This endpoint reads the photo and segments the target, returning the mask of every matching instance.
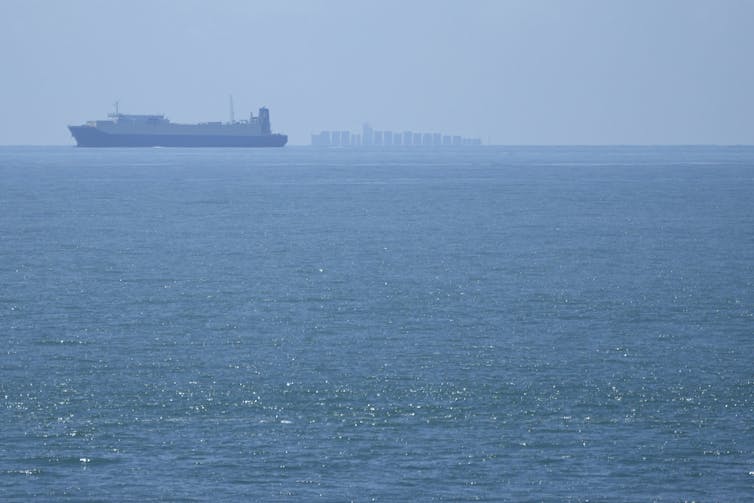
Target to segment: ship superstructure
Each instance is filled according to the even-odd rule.
[[[164,115],[136,115],[119,113],[116,103],[116,112],[108,115],[108,120],[95,120],[79,126],[68,126],[79,147],[149,147],[153,146],[172,147],[283,147],[287,142],[287,136],[282,134],[272,134],[269,111],[266,107],[259,108],[259,116],[250,115],[248,120],[234,120],[232,111],[230,122],[209,122],[194,124],[171,123]]]

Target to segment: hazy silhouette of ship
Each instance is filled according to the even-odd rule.
[[[363,125],[362,134],[354,133],[347,131],[322,131],[311,136],[311,146],[373,146],[377,147],[408,146],[482,146],[481,138],[467,138],[456,135],[450,135],[438,133],[423,133],[408,131],[399,132],[374,130],[368,123]]]
[[[142,115],[120,114],[116,103],[114,113],[108,115],[109,120],[95,120],[79,126],[68,126],[79,147],[266,147],[282,147],[287,143],[288,135],[271,133],[269,110],[264,107],[260,108],[257,118],[250,114],[249,120],[234,121],[231,99],[231,117],[229,123],[211,122],[195,124],[184,124],[172,123],[163,115]]]

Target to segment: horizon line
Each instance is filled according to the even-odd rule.
[[[342,146],[338,145],[318,146],[307,144],[294,144],[290,143],[285,147],[301,147],[323,149],[331,148],[344,149],[367,149],[378,150],[401,149],[445,149],[460,148],[465,149],[491,147],[754,147],[754,143],[592,143],[512,143],[508,144],[498,143],[475,145],[379,145],[350,145]],[[0,148],[13,147],[72,147],[86,149],[106,149],[114,147],[79,147],[74,143],[57,144],[49,143],[4,144],[0,143]],[[164,148],[177,148],[196,149],[209,147],[160,147]],[[215,148],[252,149],[254,147],[217,147]],[[145,148],[154,148],[152,147],[119,147],[124,149]]]

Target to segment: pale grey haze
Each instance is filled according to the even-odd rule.
[[[754,0],[623,0],[307,1],[28,1],[0,0],[0,144],[74,144],[65,126],[106,116],[117,98],[124,113],[164,113],[175,122],[225,120],[228,116],[228,94],[234,95],[237,118],[265,104],[271,108],[273,129],[289,134],[291,144],[308,144],[311,133],[323,129],[358,129],[365,120],[378,129],[433,131],[476,137],[499,144],[754,144]]]

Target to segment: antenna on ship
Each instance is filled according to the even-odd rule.
[[[119,101],[115,101],[113,105],[114,105],[114,113],[112,113],[108,114],[108,117],[111,117],[117,119],[119,115]]]
[[[232,124],[235,122],[234,117],[234,107],[233,98],[232,94],[230,95],[229,96],[230,118],[230,123]]]

